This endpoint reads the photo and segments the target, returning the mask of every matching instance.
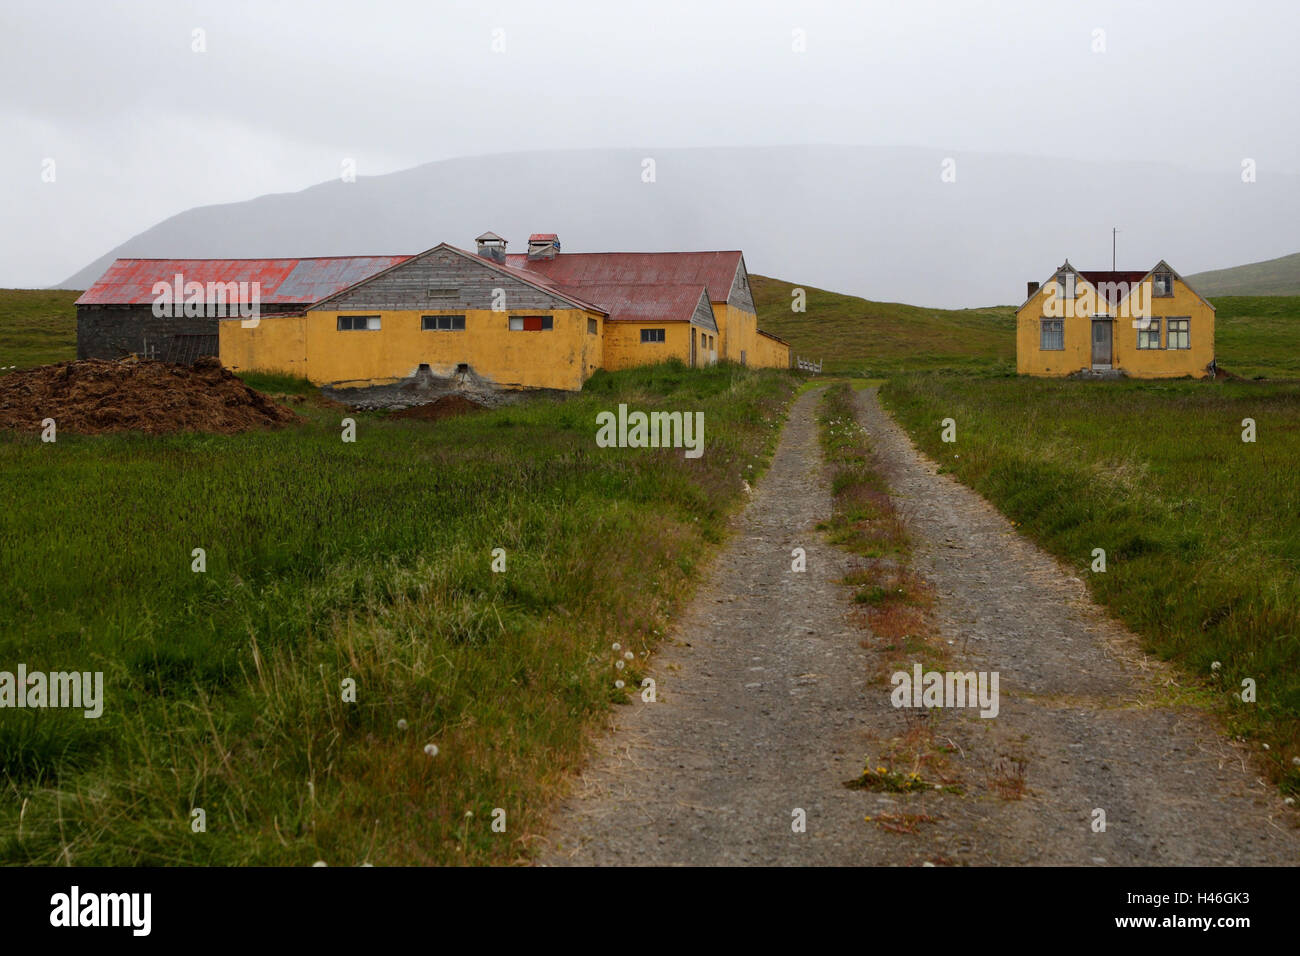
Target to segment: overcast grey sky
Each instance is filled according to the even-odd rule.
[[[1261,178],[1271,171],[1300,172],[1299,4],[1291,2],[904,2],[873,3],[664,0],[649,2],[282,2],[67,2],[4,0],[0,10],[0,159],[0,286],[43,286],[59,281],[124,239],[185,208],[298,189],[336,177],[346,157],[366,176],[456,156],[529,149],[600,146],[653,147],[825,143],[926,146],[938,149],[1171,162],[1235,176],[1244,157],[1256,159]],[[205,52],[195,52],[195,30],[202,30]]]

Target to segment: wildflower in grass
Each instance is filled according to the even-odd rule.
[[[624,666],[624,662],[621,660],[615,662],[615,669],[622,670]]]
[[[1296,766],[1300,766],[1300,756],[1296,756],[1298,757],[1293,757],[1291,762]]]
[[[433,757],[437,756],[439,752],[439,749],[436,744],[430,743],[424,747],[424,751],[428,756]]]
[[[621,650],[621,645],[617,642],[612,645],[612,649],[617,652]]]
[[[408,726],[408,722],[404,719],[399,719],[397,722],[397,728],[402,731],[406,730]]]
[[[634,654],[630,651],[626,651],[623,656],[626,660],[630,661],[634,659]]]
[[[1220,670],[1221,666],[1221,662],[1217,661],[1213,661],[1211,665],[1211,670],[1216,672]]]
[[[311,865],[314,867],[326,867],[327,863],[322,860],[317,860]]]
[[[625,681],[621,680],[616,680],[614,686],[618,689],[622,689],[625,685]]]

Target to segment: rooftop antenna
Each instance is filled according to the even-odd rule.
[[[1116,271],[1116,238],[1118,230],[1117,227],[1113,227],[1112,232],[1112,271]]]

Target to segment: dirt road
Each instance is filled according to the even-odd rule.
[[[907,711],[893,708],[889,684],[869,675],[879,664],[840,580],[858,560],[824,543],[814,526],[831,511],[816,435],[816,391],[796,401],[772,464],[702,587],[653,663],[659,700],[617,709],[614,727],[554,818],[542,864],[687,864],[906,865],[938,864],[1295,864],[1300,858],[1295,815],[1253,772],[1243,748],[1222,739],[1205,713],[1165,705],[1173,672],[1142,655],[1135,638],[1105,617],[1066,569],[1020,536],[993,508],[918,453],[869,392],[859,393],[862,420],[917,544],[913,566],[935,586],[938,634],[951,647],[953,669],[999,672],[1000,712],[990,720],[969,709],[931,712],[931,731],[944,743],[962,792],[876,793],[842,786],[910,727]],[[880,828],[881,818],[918,820],[912,833]],[[792,548],[806,549],[807,571],[791,571]]]

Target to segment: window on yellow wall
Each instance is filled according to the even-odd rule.
[[[1171,297],[1173,294],[1172,275],[1168,272],[1156,273],[1153,277],[1153,297]]]
[[[381,330],[381,316],[373,316],[357,315],[351,316],[339,315],[337,319],[337,330]]]
[[[593,318],[588,318],[588,330],[589,334],[598,334],[598,321]]]
[[[640,340],[642,344],[658,343],[662,343],[666,341],[665,329],[659,328],[657,329],[642,329],[640,332]]]
[[[465,315],[424,315],[422,319],[422,330],[429,331],[465,331]]]
[[[545,331],[553,329],[553,316],[510,316],[508,322],[509,329],[513,331]]]
[[[1064,350],[1064,320],[1044,318],[1041,322],[1040,333],[1040,350]]]
[[[1168,349],[1190,349],[1190,317],[1181,318],[1168,318],[1167,323],[1167,332],[1166,341]]]
[[[1161,335],[1160,337],[1162,319],[1158,317],[1137,320],[1138,329],[1137,334],[1137,349],[1142,350],[1161,349]]]

